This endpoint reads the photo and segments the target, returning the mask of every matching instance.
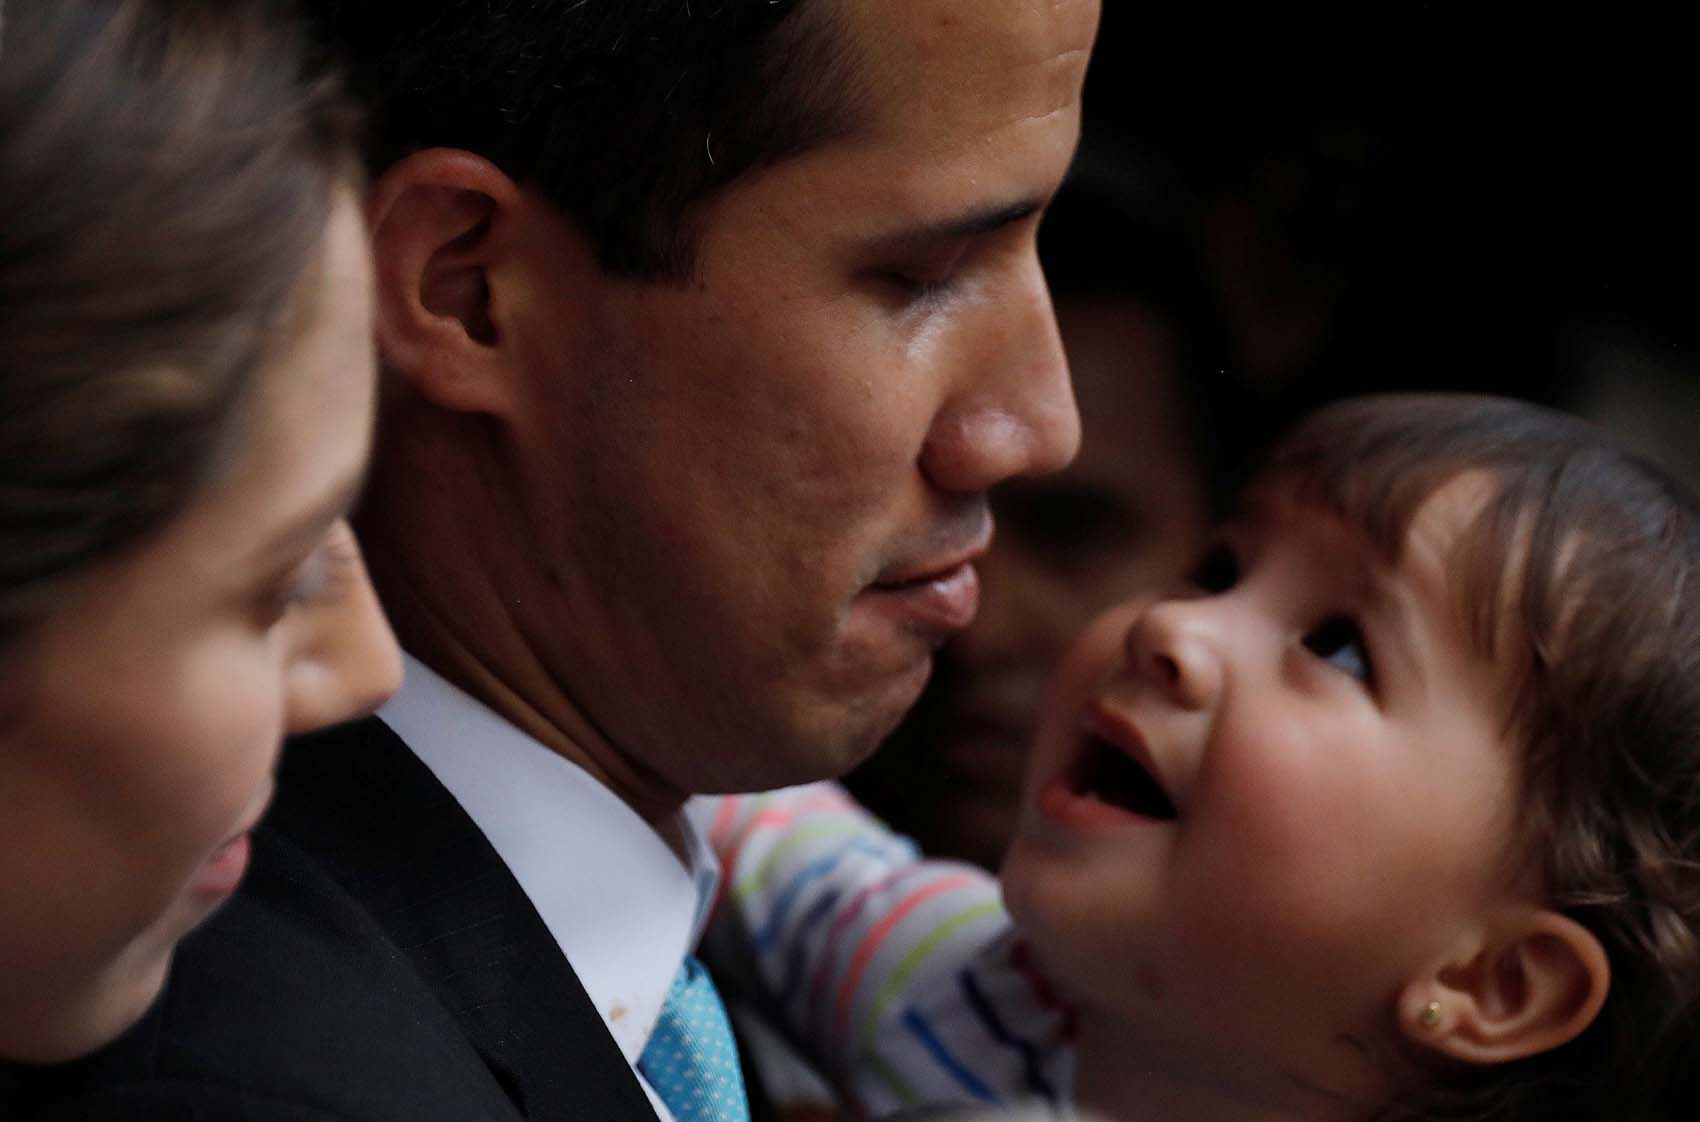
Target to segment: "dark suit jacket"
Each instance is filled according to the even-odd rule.
[[[275,806],[255,838],[253,868],[239,895],[181,945],[165,995],[133,1031],[84,1062],[10,1076],[13,1114],[58,1122],[99,1119],[186,1122],[548,1122],[655,1122],[647,1098],[536,911],[483,836],[444,788],[384,724],[372,719],[295,742],[286,750]]]

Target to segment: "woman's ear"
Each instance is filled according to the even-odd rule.
[[[377,343],[386,368],[434,405],[458,412],[501,413],[510,400],[512,381],[491,282],[492,272],[504,265],[522,195],[516,184],[491,162],[463,150],[433,149],[410,155],[389,168],[369,190],[367,210],[375,258]]]
[[[1505,917],[1483,942],[1408,983],[1400,993],[1396,1014],[1401,1034],[1415,1045],[1465,1063],[1485,1065],[1509,1062],[1558,1048],[1583,1032],[1599,1013],[1609,990],[1610,973],[1607,955],[1596,937],[1575,921],[1548,909],[1530,908]]]

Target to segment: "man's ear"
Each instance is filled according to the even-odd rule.
[[[368,193],[367,213],[375,255],[377,343],[385,365],[423,397],[442,408],[460,412],[501,413],[511,401],[513,371],[507,370],[501,314],[490,279],[513,245],[522,193],[515,183],[491,162],[463,150],[433,149],[410,155],[384,172]]]
[[[1576,922],[1551,910],[1531,908],[1504,917],[1486,940],[1405,985],[1398,999],[1397,1017],[1401,1033],[1414,1044],[1462,1062],[1481,1065],[1505,1063],[1555,1049],[1575,1038],[1593,1021],[1606,999],[1610,981],[1609,961],[1597,937]]]

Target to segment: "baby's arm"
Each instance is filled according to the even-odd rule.
[[[913,1106],[1065,1099],[1071,1079],[1068,1017],[1033,969],[1024,946],[1012,933],[994,878],[974,865],[921,859],[912,843],[890,831],[833,784],[823,783],[756,795],[694,801],[692,815],[704,824],[723,865],[722,908],[734,908],[748,934],[764,1002],[861,1114],[876,1118]]]

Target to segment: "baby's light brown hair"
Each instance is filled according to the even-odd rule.
[[[1456,1068],[1413,1082],[1385,1118],[1645,1122],[1693,1118],[1700,1105],[1700,745],[1700,501],[1659,470],[1629,454],[1599,430],[1574,418],[1512,400],[1464,395],[1399,395],[1354,399],[1314,414],[1277,448],[1259,479],[1358,527],[1390,562],[1397,560],[1417,508],[1442,485],[1464,474],[1487,476],[1492,496],[1466,530],[1450,565],[1462,626],[1476,650],[1500,672],[1508,733],[1523,747],[1519,853],[1540,872],[1551,905],[1589,928],[1607,950],[1613,976],[1601,1015],[1576,1040],[1551,1052],[1495,1068]]]

